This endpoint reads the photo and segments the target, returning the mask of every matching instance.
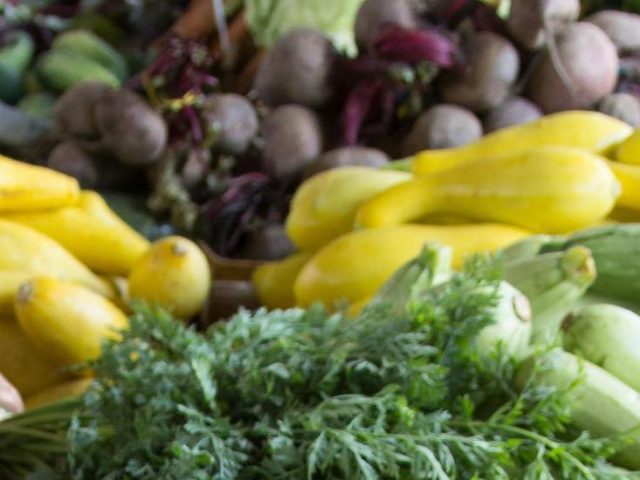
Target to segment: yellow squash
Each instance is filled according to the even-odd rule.
[[[142,300],[162,306],[179,318],[188,319],[202,310],[211,286],[212,274],[207,258],[200,248],[193,242],[185,238],[177,236],[170,236],[153,243],[146,253],[136,261],[129,274],[129,295],[132,300]]]
[[[38,274],[36,274],[24,271],[0,270],[0,316],[4,316],[7,315],[12,316],[14,312],[14,302],[16,294],[23,283]]]
[[[620,162],[627,164],[640,165],[640,130],[635,130],[626,140],[619,145],[615,151],[615,159]]]
[[[87,211],[77,206],[72,206],[56,209],[39,211],[8,213],[3,218],[32,228],[46,235],[55,240],[86,265],[93,270],[102,273],[116,275],[127,275],[134,261],[142,255],[149,247],[149,242],[123,222],[119,224],[109,221],[105,221],[102,217]]]
[[[65,365],[71,365],[97,358],[100,353],[101,342],[106,338],[118,338],[117,331],[128,327],[128,318],[120,309],[103,297],[81,286],[46,278],[38,278],[29,281],[22,285],[16,297],[15,307],[18,320],[28,337],[51,357]]]
[[[502,129],[490,134],[471,144],[450,149],[430,150],[418,153],[414,160],[414,173],[421,175],[454,168],[469,161],[488,158],[506,154],[515,154],[534,148],[552,145],[576,147],[600,154],[606,154],[618,144],[630,136],[633,130],[631,126],[617,119],[598,112],[586,111],[567,111],[546,116],[532,122]]]
[[[284,309],[294,307],[296,303],[294,292],[294,283],[299,273],[313,254],[304,252],[305,253],[295,253],[284,259],[279,261],[268,262],[257,267],[252,276],[252,281],[256,289],[259,300],[265,306],[270,309]]]
[[[82,190],[75,205],[88,213],[104,222],[122,229],[127,230],[131,228],[128,224],[113,211],[108,204],[100,194],[94,191],[88,190]]]
[[[609,161],[608,164],[621,186],[621,194],[617,200],[617,205],[623,207],[635,210],[640,210],[640,164],[636,165],[628,164],[617,162]]]
[[[381,170],[364,167],[344,167],[326,171],[312,177],[303,183],[298,189],[292,200],[290,212],[286,222],[287,232],[293,243],[300,249],[306,251],[314,251],[340,235],[352,229],[356,211],[360,204],[387,189],[412,178],[412,174],[388,170]]]
[[[4,156],[0,155],[0,211],[19,211],[39,209],[54,208],[73,204],[78,198],[80,190],[77,179],[49,169],[17,161]]]
[[[307,306],[316,301],[322,302],[331,307],[341,302],[358,302],[373,295],[395,271],[418,254],[426,242],[434,241],[453,247],[454,259],[454,267],[460,267],[467,256],[471,254],[499,249],[530,235],[527,231],[511,226],[495,224],[475,224],[473,225],[447,226],[403,225],[378,229],[355,231],[340,237],[317,252],[305,265],[296,279],[294,288],[297,304],[301,306]]]
[[[11,317],[0,318],[0,371],[10,382],[14,384],[24,398],[62,382],[67,378],[61,371],[61,365],[57,363],[29,339],[18,323]]]
[[[83,394],[93,382],[93,378],[82,378],[78,379],[72,380],[54,386],[30,396],[25,399],[25,406],[27,410],[42,406],[68,398]]]
[[[0,219],[0,271],[23,272],[50,277],[83,285],[105,296],[113,296],[113,289],[109,284],[94,274],[83,264],[59,244],[52,239],[28,227],[12,222]],[[7,280],[11,282],[12,274],[7,274]]]
[[[604,219],[614,206],[620,191],[620,186],[604,159],[585,150],[568,147],[543,147],[512,155],[497,157],[471,162],[454,169],[419,178],[392,188],[364,203],[358,211],[356,222],[360,227],[373,228],[412,222],[438,211],[448,212],[479,220],[512,224],[537,232],[552,233],[566,232],[592,225]]]

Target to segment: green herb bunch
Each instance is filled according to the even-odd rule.
[[[489,354],[479,352],[473,338],[492,321],[499,276],[487,263],[479,262],[436,288],[414,288],[406,309],[379,300],[353,320],[317,307],[305,310],[243,312],[202,335],[178,323],[162,311],[139,309],[121,343],[109,343],[95,364],[96,382],[75,414],[69,428],[65,478],[118,480],[185,479],[346,479],[350,480],[399,479],[591,479],[627,479],[630,474],[605,463],[615,445],[579,434],[568,426],[566,393],[531,387],[517,393],[512,387],[516,366],[499,348]]]

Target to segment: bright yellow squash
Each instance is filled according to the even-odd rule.
[[[46,389],[28,397],[25,400],[25,406],[27,410],[39,407],[71,397],[83,394],[93,382],[93,378],[80,378],[62,383]]]
[[[102,221],[125,230],[130,230],[131,228],[116,212],[112,210],[108,204],[100,194],[94,191],[88,190],[82,190],[76,204],[75,205],[93,216],[98,218]]]
[[[374,228],[412,222],[438,211],[448,212],[485,221],[505,223],[519,226],[536,232],[553,233],[567,232],[592,225],[604,219],[614,206],[620,191],[620,186],[604,159],[585,150],[568,147],[543,147],[525,152],[471,162],[454,169],[419,178],[392,188],[364,203],[358,211],[356,222],[361,227]]]
[[[185,238],[177,236],[170,236],[154,242],[146,253],[136,261],[129,274],[129,295],[132,300],[143,300],[163,307],[179,318],[188,319],[202,310],[211,286],[212,274],[207,258],[201,249],[193,242]]]
[[[628,164],[617,162],[609,161],[608,164],[621,186],[621,194],[617,200],[617,205],[636,210],[640,210],[640,164],[636,165]]]
[[[532,122],[502,129],[490,134],[471,144],[450,149],[430,150],[418,153],[414,159],[414,173],[421,175],[454,168],[469,161],[488,158],[506,154],[516,154],[534,148],[552,145],[581,148],[599,154],[607,154],[611,149],[631,135],[633,130],[631,126],[617,119],[598,112],[586,111],[567,111],[546,116]]]
[[[36,275],[36,274],[24,271],[0,270],[0,316],[10,315],[11,317],[14,313],[14,300],[19,288],[23,283]]]
[[[495,224],[476,224],[472,225],[446,226],[404,225],[378,229],[355,231],[339,237],[316,253],[305,265],[297,277],[294,287],[297,304],[301,306],[307,306],[316,301],[322,302],[331,307],[340,302],[358,302],[373,295],[395,271],[418,254],[426,242],[434,241],[453,247],[454,256],[453,261],[455,267],[460,267],[467,256],[476,253],[495,250],[511,244],[529,235],[527,231],[511,226]]]
[[[115,275],[127,275],[134,261],[142,255],[149,247],[149,242],[123,222],[119,225],[105,220],[101,217],[86,211],[76,206],[71,206],[58,209],[4,214],[3,218],[32,228],[46,235],[55,240],[91,269],[97,272]]]
[[[636,165],[640,165],[640,130],[635,130],[626,140],[619,145],[615,151],[615,160],[627,164]]]
[[[62,366],[51,358],[32,341],[12,317],[0,318],[0,371],[19,391],[23,397],[27,397],[66,380],[68,377],[61,372]]]
[[[46,278],[38,278],[29,281],[22,285],[16,297],[15,307],[18,320],[28,337],[51,357],[66,365],[71,365],[97,358],[100,353],[101,342],[106,338],[118,338],[118,331],[128,327],[128,318],[120,309],[103,297],[81,286]]]
[[[26,226],[0,219],[0,271],[25,272],[50,277],[83,285],[105,296],[113,296],[113,289],[109,284],[94,274],[83,264],[63,247],[52,239]]]
[[[50,169],[21,162],[0,155],[0,211],[18,211],[53,208],[70,205],[77,201],[80,191],[79,185],[76,179]]]
[[[326,171],[312,177],[303,183],[298,189],[292,200],[291,209],[286,222],[287,232],[293,243],[300,249],[306,251],[314,251],[339,236],[351,230],[357,209],[362,203],[379,193],[411,179],[412,175],[407,173],[363,167],[344,167]]]
[[[268,262],[257,267],[254,271],[252,277],[252,281],[256,289],[259,300],[265,306],[270,309],[284,309],[294,307],[296,303],[294,292],[294,287],[295,281],[299,273],[313,254],[304,252],[305,253],[295,253],[284,259],[279,261]]]

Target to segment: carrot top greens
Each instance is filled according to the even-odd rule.
[[[58,465],[64,478],[81,479],[404,479],[626,479],[631,474],[605,463],[614,446],[610,441],[591,439],[568,426],[566,392],[530,387],[519,393],[512,388],[516,367],[500,344],[490,351],[482,351],[474,341],[479,332],[496,321],[500,274],[491,262],[478,261],[435,288],[429,288],[436,275],[425,274],[436,255],[425,255],[426,266],[421,275],[413,271],[394,277],[393,282],[405,282],[410,293],[406,309],[380,299],[353,320],[317,307],[306,310],[242,312],[202,335],[154,309],[141,309],[131,318],[131,326],[121,342],[105,344],[102,357],[95,362],[96,383],[71,409],[51,406],[38,424],[17,416],[0,425],[0,470],[5,478],[23,478],[18,475],[41,464]],[[28,451],[28,444],[17,441],[25,431],[41,433],[43,448]],[[50,422],[66,418],[64,425]]]

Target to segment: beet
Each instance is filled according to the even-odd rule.
[[[555,54],[547,50],[536,65],[526,86],[527,96],[532,100],[546,113],[551,113],[565,110],[589,108],[614,90],[617,82],[619,62],[615,46],[600,28],[590,23],[580,22],[569,25],[560,31],[554,38]]]
[[[468,144],[482,137],[482,125],[480,121],[471,111],[455,105],[441,104],[433,107],[421,114],[415,122],[411,130],[405,139],[402,148],[403,154],[409,156],[423,150],[432,149],[450,148]]]
[[[300,174],[322,152],[322,133],[319,121],[315,113],[307,108],[296,105],[284,105],[271,112],[265,119],[262,126],[263,146],[263,155],[262,162],[264,171],[269,175],[278,179],[289,179]]]
[[[508,98],[519,73],[520,62],[517,50],[506,38],[492,32],[484,31],[468,35],[463,42],[463,47],[468,63],[462,72],[447,72],[443,74],[439,85],[442,98],[445,102],[460,105],[477,112],[485,111],[498,106]]]
[[[99,98],[111,88],[100,82],[90,82],[79,83],[64,93],[57,101],[53,109],[53,117],[57,130],[64,134],[79,138],[91,139],[95,139],[100,136],[98,130],[95,120],[95,106]]]
[[[409,29],[413,29],[417,27],[417,23],[411,7],[406,0],[365,0],[358,10],[354,26],[356,42],[361,51],[366,51],[373,52],[375,44],[384,28],[390,26],[397,26]]]
[[[375,168],[381,167],[389,163],[390,159],[386,153],[378,149],[356,146],[349,146],[327,151],[314,160],[305,171],[305,177],[309,177],[326,170],[347,166],[365,166]]]
[[[209,96],[203,106],[203,116],[209,128],[215,135],[215,147],[223,153],[231,155],[241,155],[245,153],[255,138],[259,130],[259,122],[257,113],[251,102],[243,96],[235,94],[219,94]]]
[[[261,305],[254,287],[250,281],[228,280],[214,280],[211,290],[202,315],[201,323],[204,328],[212,324],[226,319],[237,313],[240,308],[245,308],[251,310],[256,310]]]
[[[47,160],[47,166],[52,169],[69,175],[77,179],[83,189],[91,189],[96,187],[98,180],[98,171],[95,163],[91,157],[77,144],[71,140],[67,140],[58,144],[51,152]]]
[[[604,10],[596,13],[583,20],[586,22],[592,23],[600,28],[609,37],[620,53],[630,53],[640,51],[640,15],[631,13],[613,10]]]
[[[539,107],[527,99],[520,97],[513,97],[494,109],[488,112],[484,120],[484,125],[485,133],[491,132],[515,125],[525,123],[536,120],[543,115]]]
[[[514,39],[525,48],[532,50],[541,48],[547,43],[548,35],[552,35],[565,25],[576,20],[580,12],[580,0],[512,0],[507,25]]]
[[[311,108],[317,108],[325,105],[332,95],[331,77],[336,57],[336,52],[329,38],[322,33],[313,29],[301,28],[291,31],[279,39],[269,52],[260,67],[255,80],[255,89],[260,100],[269,106],[277,106],[290,103],[302,105]]]
[[[168,133],[166,124],[162,117],[145,101],[133,92],[126,90],[107,90],[98,100],[95,107],[95,119],[102,141],[123,164],[131,166],[145,166],[153,164],[159,159],[167,144]]]
[[[282,259],[295,252],[295,247],[289,238],[283,225],[279,224],[273,224],[265,226],[249,235],[242,251],[242,258],[254,260],[262,260],[269,261]]]
[[[640,100],[634,95],[627,93],[615,93],[607,96],[602,100],[598,106],[598,110],[601,112],[619,119],[636,128],[640,128]]]

